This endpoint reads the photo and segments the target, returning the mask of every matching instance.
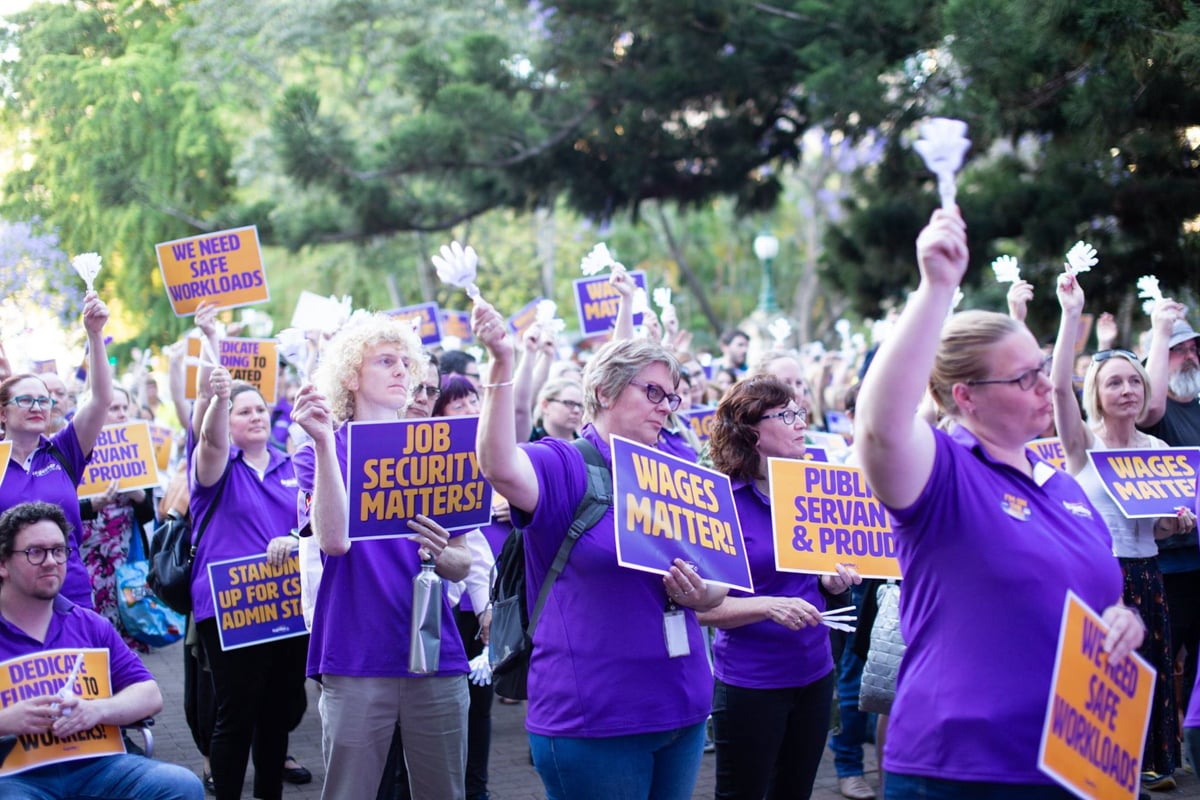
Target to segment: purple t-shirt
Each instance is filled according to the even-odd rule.
[[[64,513],[70,528],[68,545],[74,549],[67,561],[66,573],[61,593],[74,603],[89,609],[93,608],[91,586],[80,552],[83,527],[76,488],[90,457],[82,451],[73,421],[50,438],[42,436],[28,463],[28,467],[10,458],[9,466],[0,485],[0,513],[23,502],[42,501],[58,505]],[[51,444],[56,447],[69,469],[69,475],[52,453]]]
[[[407,538],[355,541],[341,557],[322,554],[324,569],[314,609],[306,674],[319,681],[322,674],[358,677],[444,677],[467,673],[467,659],[445,592],[443,598],[439,671],[431,675],[408,672],[413,577],[421,570],[417,544]],[[315,453],[311,442],[297,450],[294,460],[301,493],[310,493],[314,487]],[[346,475],[349,424],[336,431],[336,450],[342,477]]]
[[[730,629],[718,629],[713,645],[714,673],[724,683],[750,689],[779,689],[805,686],[829,673],[833,666],[828,628],[822,626],[808,627],[793,631],[773,621],[766,620]],[[754,595],[740,590],[730,590],[729,597],[772,596],[800,597],[823,611],[826,606],[819,588],[819,577],[814,575],[776,571],[770,501],[752,482],[738,481],[733,486],[734,498],[741,525],[755,590]]]
[[[658,450],[695,464],[698,459],[697,453],[687,438],[682,432],[683,426],[690,424],[685,420],[681,420],[680,429],[670,430],[664,427],[660,432],[656,446]]]
[[[1184,726],[1186,728],[1200,728],[1200,671],[1198,671],[1197,676],[1190,699],[1186,715]],[[1193,504],[1193,511],[1200,517],[1200,481],[1198,481],[1196,490],[1197,494]]]
[[[601,738],[670,730],[703,722],[711,707],[712,679],[699,626],[692,611],[684,608],[690,651],[688,656],[669,658],[664,637],[664,614],[667,602],[661,575],[618,567],[613,512],[610,508],[598,524],[581,535],[549,596],[535,632],[529,675],[528,730],[539,735]],[[539,484],[539,502],[531,514],[512,507],[513,522],[526,534],[526,598],[531,611],[543,580],[586,490],[586,466],[582,455],[570,442],[548,438],[521,446],[531,460]],[[581,433],[611,462],[611,452],[590,424]]]
[[[189,465],[190,509],[194,539],[209,509],[220,492],[219,503],[200,539],[192,574],[193,613],[197,622],[214,617],[215,613],[207,565],[214,562],[266,553],[271,538],[288,535],[294,525],[297,484],[291,458],[272,448],[267,449],[270,459],[261,480],[255,468],[245,462],[241,450],[232,447],[225,474],[213,486],[201,487],[195,479],[194,465]]]
[[[50,650],[69,648],[88,648],[107,649],[109,653],[111,688],[114,695],[131,685],[154,679],[150,672],[123,641],[111,622],[92,611],[76,605],[60,594],[54,601],[54,610],[44,643],[38,641],[0,616],[0,661]]]
[[[934,431],[936,451],[931,475],[917,500],[906,509],[891,509],[904,579],[900,602],[901,628],[908,646],[900,667],[884,758],[887,771],[962,781],[1045,784],[1053,782],[1037,769],[1038,753],[1067,588],[1098,612],[1122,599],[1122,575],[1106,527],[1075,479],[1027,451],[1034,468],[1032,478],[989,457],[969,430],[958,426],[952,434]]]

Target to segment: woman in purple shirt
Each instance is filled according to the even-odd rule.
[[[682,800],[691,796],[702,754],[704,725],[711,703],[711,675],[695,613],[719,605],[726,591],[710,585],[678,558],[664,577],[618,566],[612,510],[581,536],[548,598],[536,630],[528,678],[529,707],[526,719],[534,762],[550,800],[629,799]],[[515,433],[513,391],[513,345],[501,315],[487,303],[478,303],[472,313],[473,331],[493,357],[477,437],[477,454],[484,475],[511,504],[513,523],[525,533],[527,591],[535,596],[586,491],[587,473],[583,455],[571,442],[550,438],[518,446]],[[583,379],[586,425],[580,434],[609,462],[614,434],[654,448],[670,411],[678,406],[679,365],[663,347],[643,339],[607,343],[588,363]],[[672,631],[670,648],[664,634]]]
[[[806,412],[799,407],[792,388],[776,377],[764,376],[743,380],[727,390],[716,411],[709,444],[714,468],[730,476],[753,579],[754,594],[733,589],[719,607],[700,615],[700,622],[718,629],[713,648],[715,678],[713,719],[716,754],[716,798],[809,798],[828,733],[834,683],[829,631],[821,624],[826,594],[837,595],[862,579],[852,570],[839,564],[839,574],[820,576],[776,571],[767,461],[772,458],[800,459],[805,451]]]
[[[64,510],[70,527],[70,550],[62,595],[90,610],[93,606],[91,585],[80,554],[82,524],[76,491],[112,401],[112,380],[105,347],[103,329],[108,319],[108,309],[94,292],[89,292],[84,300],[83,321],[88,343],[90,384],[91,393],[65,428],[48,437],[54,401],[41,377],[31,374],[16,374],[0,383],[0,424],[3,440],[11,443],[8,468],[0,485],[0,512],[22,502],[40,500],[56,504]]]
[[[901,664],[884,756],[887,798],[1037,799],[1073,797],[1038,769],[1038,750],[1067,590],[1101,613],[1110,630],[1103,645],[1112,660],[1122,661],[1140,645],[1145,631],[1137,615],[1121,604],[1122,578],[1104,522],[1074,479],[1044,462],[1025,444],[1048,427],[1053,412],[1047,360],[1024,324],[992,312],[966,311],[943,323],[968,262],[965,225],[957,209],[937,211],[916,242],[922,280],[866,375],[857,404],[855,440],[871,490],[891,511],[905,585],[900,621],[908,648]],[[937,431],[914,414],[927,385],[953,426],[951,433]]]

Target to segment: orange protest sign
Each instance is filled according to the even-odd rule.
[[[1058,437],[1048,437],[1030,441],[1026,446],[1032,449],[1042,458],[1058,469],[1065,470],[1065,464],[1066,456],[1061,441]]]
[[[153,423],[148,423],[155,456],[156,465],[161,473],[168,470],[173,443],[174,433],[170,427]]]
[[[1039,769],[1080,797],[1108,800],[1137,797],[1144,742],[1150,713],[1150,701],[1156,676],[1152,668],[1135,652],[1119,663],[1110,662],[1102,647],[1108,628],[1097,614],[1069,590],[1066,595],[1058,649],[1039,753]]]
[[[80,653],[85,657],[70,692],[84,699],[108,698],[112,696],[108,650],[103,649],[56,649],[13,658],[0,663],[0,707],[6,708],[29,698],[56,694],[63,690]],[[0,777],[16,774],[38,766],[126,752],[117,725],[99,725],[61,740],[51,733],[19,735],[17,743],[0,768]]]
[[[221,308],[231,308],[269,301],[269,292],[256,227],[249,226],[156,244],[155,248],[162,278],[175,314],[182,317],[193,314],[201,301],[209,301]]]
[[[871,493],[861,469],[814,461],[771,458],[768,465],[771,499],[776,566],[779,571],[836,574],[836,564],[854,566],[863,577],[901,578],[890,518],[882,503]]]
[[[106,425],[101,431],[97,439],[77,490],[80,500],[105,494],[112,482],[117,480],[119,492],[158,486],[158,471],[155,453],[148,424],[144,421]]]
[[[278,342],[273,339],[227,338],[220,340],[220,363],[227,369],[234,380],[241,380],[254,385],[270,406],[277,402],[278,376]],[[197,376],[202,358],[211,359],[211,356],[202,356],[202,344],[200,338],[193,336],[187,339],[185,386],[185,399],[195,400],[197,396]]]
[[[11,453],[12,445],[11,441],[0,441],[0,484],[2,484],[9,464]]]

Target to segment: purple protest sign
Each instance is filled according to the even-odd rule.
[[[815,446],[807,446],[804,453],[803,460],[822,463],[829,463],[828,454],[824,448]]]
[[[455,310],[443,309],[438,312],[442,327],[442,338],[456,338],[463,344],[475,341],[470,325],[470,312]]]
[[[616,436],[612,436],[612,463],[614,474],[614,512],[618,563],[624,567],[665,575],[676,557],[695,564],[698,572],[706,581],[751,592],[753,588],[745,547],[729,480],[725,475]]]
[[[306,635],[307,631],[302,614],[299,561],[297,554],[293,552],[281,566],[269,565],[265,554],[210,563],[208,568],[213,599],[222,650],[227,651],[266,642]]]
[[[700,441],[706,441],[710,438],[711,430],[715,415],[715,408],[708,406],[694,406],[686,412],[680,411],[679,415],[687,421],[693,432]]]
[[[1166,449],[1132,449],[1092,450],[1087,452],[1098,473],[1106,492],[1127,518],[1152,518],[1175,515],[1177,506],[1193,507],[1195,501],[1197,469],[1200,465],[1200,448],[1170,448]]]
[[[528,303],[507,319],[507,323],[509,331],[516,336],[520,337],[526,329],[536,321],[538,305],[543,301],[543,298],[537,297]]]
[[[476,528],[488,524],[491,516],[491,487],[482,476],[475,456],[475,442],[478,416],[350,423],[347,458],[348,535],[352,539],[401,538],[412,534],[406,522],[419,514],[430,517],[448,530]]]
[[[439,345],[442,338],[441,320],[438,303],[429,302],[386,311],[387,315],[403,320],[418,320],[417,332],[423,345]]]
[[[610,285],[608,273],[597,276],[575,280],[574,284],[576,305],[581,330],[584,336],[607,333],[614,327],[621,295]],[[628,273],[637,286],[646,291],[646,276],[644,271],[633,271]],[[641,313],[633,315],[633,325],[639,325],[642,321]]]

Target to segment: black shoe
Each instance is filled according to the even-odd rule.
[[[292,756],[288,755],[285,759],[285,764],[282,774],[282,780],[289,783],[297,785],[302,785],[310,783],[313,777],[310,771],[306,768],[298,763]],[[286,764],[289,761],[297,763],[297,767],[287,767]]]
[[[205,791],[209,794],[216,795],[215,786],[211,772],[205,771],[202,778]]]

